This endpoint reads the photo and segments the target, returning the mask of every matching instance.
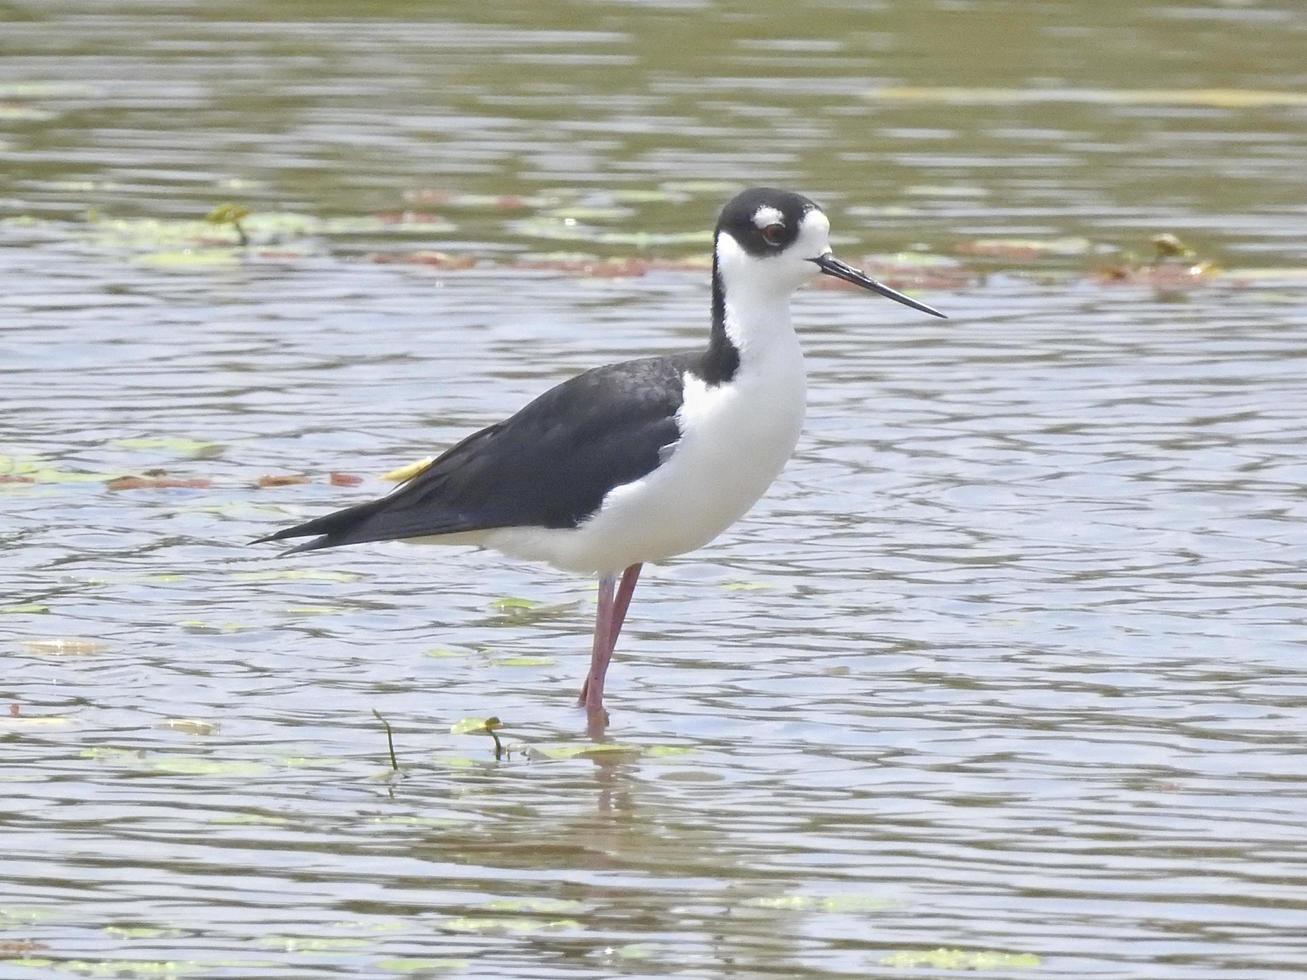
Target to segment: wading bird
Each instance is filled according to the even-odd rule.
[[[467,436],[388,495],[273,533],[259,541],[313,537],[286,554],[392,539],[479,546],[600,578],[590,669],[579,694],[593,732],[606,724],[603,697],[606,672],[643,563],[661,561],[706,545],[746,513],[776,478],[797,445],[805,409],[805,364],[790,316],[790,295],[816,272],[835,277],[938,317],[944,314],[895,291],[839,260],[830,251],[828,218],[811,199],[783,190],[757,188],[743,191],[726,204],[715,227],[711,288],[711,327],[707,344],[698,350],[620,362],[586,371],[545,392],[509,418]]]

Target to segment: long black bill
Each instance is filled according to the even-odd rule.
[[[940,318],[947,318],[946,314],[913,299],[871,278],[861,271],[854,268],[836,258],[833,254],[828,253],[809,260],[818,266],[823,273],[872,291],[915,309]]]

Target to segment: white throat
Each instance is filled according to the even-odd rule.
[[[787,357],[797,350],[798,343],[791,320],[790,299],[796,285],[788,275],[777,275],[777,269],[767,267],[773,263],[751,257],[728,235],[721,235],[717,244],[717,263],[723,292],[724,326],[727,337],[740,353],[742,361],[777,353]]]

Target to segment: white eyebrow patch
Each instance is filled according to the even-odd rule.
[[[752,216],[752,220],[756,227],[760,230],[774,224],[784,224],[782,212],[776,208],[768,205],[763,205],[758,208]]]

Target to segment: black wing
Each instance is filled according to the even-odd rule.
[[[357,543],[519,526],[573,528],[598,509],[605,495],[614,487],[639,479],[656,468],[679,437],[676,415],[682,401],[684,373],[696,355],[635,359],[587,371],[549,390],[508,419],[471,434],[386,497],[360,504],[258,539],[268,541],[307,536],[320,536],[291,550],[297,552]]]

